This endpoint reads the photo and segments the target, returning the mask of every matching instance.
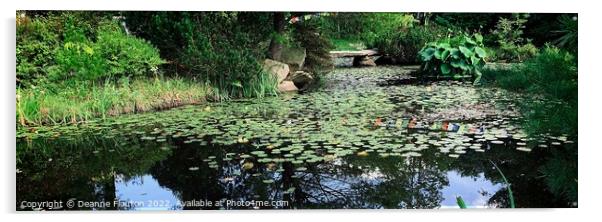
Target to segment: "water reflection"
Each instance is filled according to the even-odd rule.
[[[223,147],[195,147],[182,143],[175,149],[160,149],[155,146],[134,146],[118,149],[111,145],[119,139],[90,146],[71,144],[46,152],[28,151],[22,156],[17,177],[17,207],[21,201],[68,200],[72,198],[87,201],[119,201],[133,203],[128,205],[103,207],[77,207],[73,209],[128,209],[133,210],[164,209],[246,209],[254,206],[184,206],[181,201],[207,200],[215,203],[222,200],[239,201],[264,201],[287,200],[288,206],[264,206],[260,208],[425,208],[456,207],[455,198],[459,194],[472,207],[508,207],[507,194],[500,177],[487,161],[495,160],[512,184],[518,207],[565,207],[565,202],[556,199],[547,191],[536,170],[546,158],[546,153],[537,151],[526,153],[504,146],[491,148],[486,152],[473,152],[453,159],[432,149],[424,150],[420,157],[345,156],[331,161],[304,165],[308,168],[299,172],[290,163],[259,165],[250,170],[243,169],[240,160],[220,161],[217,169],[210,168],[203,160],[210,156],[223,156]],[[199,170],[190,170],[191,166],[198,166]],[[265,183],[268,179],[274,182]]]

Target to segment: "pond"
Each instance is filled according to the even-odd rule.
[[[456,197],[460,196],[469,207],[478,208],[510,207],[508,184],[504,182],[501,171],[511,185],[516,207],[571,207],[570,203],[552,194],[546,187],[539,167],[549,159],[550,152],[574,141],[561,135],[530,139],[520,126],[521,117],[517,103],[531,98],[497,89],[474,87],[468,83],[445,81],[417,84],[409,74],[418,67],[382,67],[367,68],[337,68],[325,78],[319,90],[277,97],[188,106],[159,112],[127,115],[79,125],[17,128],[17,210],[142,210],[245,209],[447,208],[458,208]]]

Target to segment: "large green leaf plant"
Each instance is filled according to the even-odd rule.
[[[465,34],[428,43],[421,50],[418,55],[422,62],[422,69],[425,74],[446,77],[451,77],[459,79],[473,76],[475,85],[480,81],[481,74],[480,69],[486,64],[485,59],[489,56],[482,42],[483,36],[477,33],[472,35]]]

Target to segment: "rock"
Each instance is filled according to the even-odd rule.
[[[356,57],[353,62],[353,65],[356,66],[376,66],[376,63],[370,57],[366,56],[364,57]]]
[[[287,92],[298,91],[298,89],[295,85],[293,81],[284,80],[286,81],[282,81],[278,86],[278,91],[281,92]]]
[[[265,59],[263,65],[263,69],[267,72],[277,77],[278,84],[279,83],[281,83],[288,75],[290,71],[289,67],[287,64],[277,61],[269,59]]]
[[[295,71],[300,70],[303,68],[306,56],[307,56],[306,49],[304,48],[296,48],[290,47],[292,48],[285,47],[282,51],[281,58],[280,60],[285,63],[289,65],[291,69]]]
[[[307,88],[314,79],[311,73],[303,71],[295,71],[294,73],[290,74],[287,78],[287,80],[289,80],[293,82],[299,89],[303,90]]]
[[[385,55],[386,56],[382,56],[377,59],[376,59],[375,63],[378,65],[393,65],[398,64],[398,63],[397,59],[391,56]]]

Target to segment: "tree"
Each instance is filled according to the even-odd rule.
[[[276,60],[280,60],[282,52],[283,47],[282,40],[282,36],[284,35],[285,25],[285,16],[284,12],[274,12],[273,15],[273,29],[272,38],[269,47],[268,58]]]

